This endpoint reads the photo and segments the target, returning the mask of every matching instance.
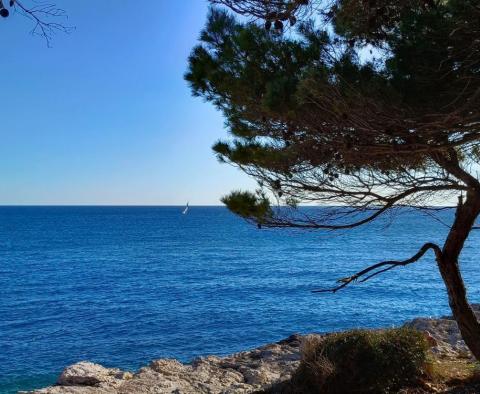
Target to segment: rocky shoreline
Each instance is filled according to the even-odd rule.
[[[211,356],[195,359],[189,364],[184,364],[172,359],[164,359],[156,360],[134,373],[105,367],[88,362],[81,362],[66,368],[58,378],[57,385],[34,391],[28,394],[129,394],[133,393],[180,394],[201,393],[215,394],[252,393],[266,389],[283,381],[288,380],[299,365],[301,345],[306,336],[294,335],[277,343],[269,344],[255,349],[234,354],[224,357]],[[443,359],[472,358],[460,335],[456,322],[450,316],[436,319],[426,318],[417,318],[404,325],[425,332],[431,343],[434,354]],[[480,304],[472,305],[477,315],[480,316]]]

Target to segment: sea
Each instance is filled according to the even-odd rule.
[[[133,371],[155,359],[174,357],[186,363],[199,356],[211,354],[224,355],[280,340],[294,333],[326,332],[359,328],[400,326],[409,319],[420,316],[440,316],[450,314],[446,293],[431,251],[419,262],[378,276],[365,283],[353,285],[335,294],[313,294],[311,290],[335,285],[335,281],[373,263],[387,259],[404,259],[410,257],[427,241],[443,242],[453,217],[453,210],[423,213],[410,208],[399,209],[394,214],[353,230],[339,232],[278,229],[259,229],[232,214],[224,207],[191,207],[186,215],[182,214],[184,207],[93,207],[26,207],[0,207],[0,393],[13,393],[52,385],[64,367],[82,360]],[[461,266],[471,302],[480,302],[479,231],[471,233],[461,257]]]

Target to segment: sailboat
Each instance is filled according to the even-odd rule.
[[[185,208],[182,212],[182,214],[185,214],[183,215],[187,214],[187,213],[189,209],[189,203],[188,201]]]

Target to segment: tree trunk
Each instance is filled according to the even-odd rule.
[[[445,242],[441,255],[437,256],[439,269],[447,289],[449,299],[449,303],[454,317],[457,323],[463,339],[477,360],[480,360],[480,324],[475,315],[467,300],[466,290],[464,284],[459,267],[458,259],[468,236],[480,211],[480,197],[477,191],[468,191],[466,200],[464,204],[460,201],[458,205],[454,222],[452,227]]]

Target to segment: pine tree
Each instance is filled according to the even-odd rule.
[[[222,200],[232,211],[261,226],[318,229],[348,229],[370,222],[398,206],[408,205],[420,210],[434,210],[430,203],[454,196],[459,196],[454,220],[444,244],[426,243],[408,260],[380,262],[342,280],[339,286],[328,290],[337,291],[358,279],[364,280],[391,269],[416,262],[429,250],[433,251],[448,292],[450,305],[466,344],[480,361],[480,325],[468,303],[459,267],[459,255],[480,211],[480,183],[475,173],[480,153],[480,2],[471,0],[361,0],[332,0],[323,8],[313,1],[211,0],[225,5],[239,13],[256,17],[256,21],[240,21],[223,9],[212,9],[198,45],[192,51],[186,76],[194,95],[203,97],[223,112],[232,138],[215,144],[214,149],[220,160],[237,166],[258,181],[260,188],[255,192],[234,191]],[[338,207],[319,210],[315,216],[296,209],[297,204],[306,202]],[[271,197],[287,207],[275,208]]]

